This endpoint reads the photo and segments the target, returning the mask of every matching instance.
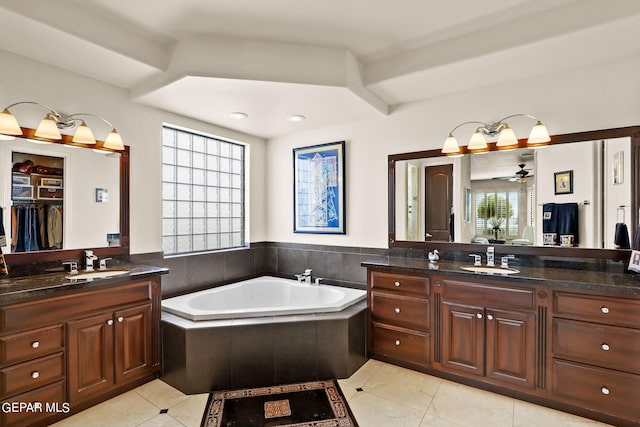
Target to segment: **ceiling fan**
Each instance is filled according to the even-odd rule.
[[[517,171],[514,176],[509,179],[509,181],[523,183],[525,183],[528,179],[533,177],[533,175],[529,175],[529,171],[524,169],[526,165],[525,163],[521,163],[517,166],[521,169]]]

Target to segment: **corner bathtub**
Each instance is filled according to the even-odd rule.
[[[195,321],[273,316],[335,312],[340,311],[366,298],[366,291],[327,285],[312,285],[294,280],[267,276],[243,281],[210,289],[167,299],[162,301],[162,310]]]

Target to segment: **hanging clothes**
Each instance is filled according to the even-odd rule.
[[[50,248],[58,249],[62,248],[63,236],[63,219],[62,206],[50,205],[47,211],[47,223],[48,243]]]
[[[12,240],[12,252],[29,252],[50,249],[62,249],[62,207],[53,205],[18,205],[11,208],[12,226],[11,230]]]
[[[627,225],[624,223],[616,223],[615,228],[614,241],[614,245],[619,249],[631,249],[629,235]]]

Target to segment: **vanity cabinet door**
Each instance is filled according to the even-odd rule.
[[[153,372],[152,359],[152,305],[151,303],[141,306],[115,312],[115,382],[119,383],[148,375]]]
[[[533,313],[486,308],[486,376],[494,379],[532,388],[535,386],[535,314]]]
[[[67,345],[69,400],[75,402],[89,398],[108,391],[114,385],[114,323],[112,313],[105,313],[76,321],[67,322],[68,341]]]
[[[484,307],[478,306],[448,302],[443,302],[442,307],[443,320],[442,325],[442,363],[445,368],[483,377],[484,373],[485,328],[484,323]]]

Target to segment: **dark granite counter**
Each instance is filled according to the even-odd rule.
[[[392,257],[378,257],[360,263],[365,267],[381,267],[401,270],[407,272],[439,272],[457,276],[461,279],[474,277],[489,278],[510,283],[518,283],[534,285],[547,285],[557,287],[563,287],[576,289],[595,290],[625,294],[640,295],[640,275],[634,274],[626,274],[622,272],[624,266],[620,265],[620,272],[616,273],[600,271],[591,271],[587,269],[580,269],[520,266],[516,264],[509,265],[521,272],[507,275],[479,273],[461,270],[462,266],[472,266],[471,262],[445,261],[440,261],[434,264],[425,259]]]
[[[126,273],[103,278],[84,279],[80,277],[83,271],[79,271],[78,277],[71,279],[66,278],[70,274],[65,272],[59,272],[14,278],[0,279],[0,304],[4,304],[37,297],[47,297],[59,292],[65,291],[94,288],[107,285],[111,285],[147,277],[152,275],[167,274],[170,269],[150,266],[123,263],[106,270],[126,270]]]

